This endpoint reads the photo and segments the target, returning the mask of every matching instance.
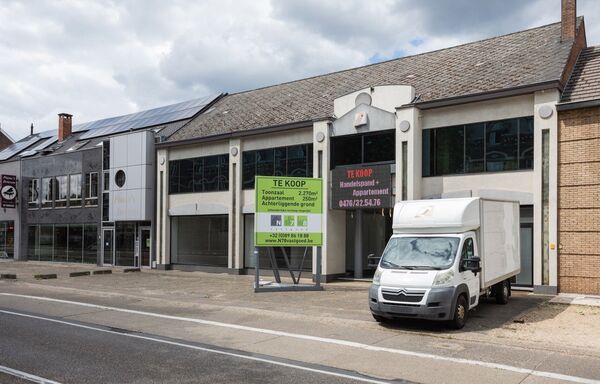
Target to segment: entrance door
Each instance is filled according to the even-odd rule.
[[[139,239],[140,241],[139,245],[140,263],[140,267],[151,267],[152,257],[152,248],[151,227],[140,227]]]
[[[114,229],[102,229],[103,237],[102,247],[103,261],[103,265],[114,265]]]
[[[522,223],[520,229],[520,240],[521,244],[520,248],[521,260],[521,272],[516,277],[516,284],[524,286],[533,286],[533,224],[529,223]]]

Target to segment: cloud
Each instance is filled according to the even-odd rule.
[[[5,0],[0,5],[0,124],[16,139],[27,134],[32,121],[38,130],[55,129],[58,111],[73,113],[76,123],[117,115],[203,96],[210,93],[240,91],[446,47],[557,21],[560,17],[560,0],[490,0],[485,2],[473,0],[384,0],[367,2],[355,0],[257,0],[253,1],[215,0],[194,1],[190,0],[130,0],[120,1],[100,0],[30,1],[26,2]],[[579,0],[579,14],[586,14],[588,43],[600,44],[600,2],[593,0]]]

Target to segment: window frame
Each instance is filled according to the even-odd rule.
[[[84,203],[85,207],[98,207],[99,182],[99,172],[89,172],[85,174],[84,195]],[[96,178],[95,189],[95,197],[92,193],[94,184],[92,183],[94,174]]]
[[[530,124],[533,128],[533,116],[529,116],[524,116],[479,122],[475,122],[466,124],[423,129],[422,133],[423,137],[422,141],[421,156],[422,166],[421,177],[465,176],[467,175],[486,174],[502,172],[513,172],[530,171],[534,170],[534,165],[532,159],[534,154],[533,137],[535,133],[535,128],[526,134],[532,136],[529,141],[523,141],[521,134],[521,126],[526,126],[523,124]],[[488,130],[491,125],[506,122],[516,123],[516,161],[516,168],[508,169],[488,170]],[[463,165],[461,173],[442,173],[437,170],[437,150],[436,131],[455,127],[462,127],[463,133]],[[467,153],[471,153],[467,147],[469,128],[482,124],[483,136],[483,155],[482,159],[476,159],[483,161],[482,170],[472,171],[468,171],[471,166],[467,165],[475,162],[468,163]],[[527,150],[523,152],[522,143],[525,143],[531,147],[531,151]],[[522,156],[522,153],[532,153],[530,157]],[[427,154],[429,158],[424,158]],[[529,166],[526,165],[529,160]],[[429,163],[429,167],[425,166]]]
[[[41,190],[42,190],[41,197],[41,209],[50,209],[54,208],[54,181],[53,177],[42,177]],[[49,199],[45,198],[49,196]]]
[[[68,204],[69,208],[81,208],[83,204],[83,195],[82,190],[83,192],[82,181],[82,174],[70,174],[68,177]],[[73,198],[73,178],[79,177],[79,190],[77,195]],[[79,201],[79,203],[73,204],[73,201]]]
[[[289,165],[290,159],[289,152],[290,148],[295,148],[301,146],[305,146],[305,161],[306,177],[313,177],[313,165],[314,147],[313,143],[302,143],[293,145],[268,148],[264,148],[242,152],[242,190],[250,190],[255,188],[254,181],[256,176],[259,175],[258,170],[259,169],[258,164],[259,152],[270,151],[271,164],[270,167],[272,169],[272,175],[266,175],[261,173],[260,175],[271,176],[275,176],[276,170],[280,171],[279,167],[276,166],[277,161],[282,160],[276,156],[276,151],[280,151],[285,150],[285,173],[282,177],[290,177],[291,169]],[[252,182],[246,177],[252,172]],[[250,165],[244,158],[253,159]]]
[[[229,154],[216,154],[216,155],[170,160],[168,164],[168,195],[198,193],[221,192],[229,192],[229,177],[230,161]],[[209,181],[205,179],[206,175],[205,169],[207,164],[213,162],[210,166],[216,169],[216,174],[211,181],[215,186],[208,191],[206,186]],[[182,188],[182,178],[181,173],[182,169],[189,171],[191,164],[191,179],[186,182],[185,188]],[[187,168],[180,166],[184,162],[189,163]],[[190,174],[185,176],[189,178]]]
[[[28,209],[39,209],[41,204],[40,199],[41,201],[41,193],[40,186],[41,188],[41,183],[39,178],[33,178],[29,180],[28,195]],[[33,200],[33,193],[34,189],[37,197]]]

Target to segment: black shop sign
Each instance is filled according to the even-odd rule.
[[[17,192],[17,181],[16,176],[12,175],[1,175],[0,193],[1,207],[4,208],[16,208]]]
[[[390,165],[377,165],[373,166],[352,166],[336,167],[332,172],[332,209],[352,210],[361,209],[366,209],[389,208],[393,207],[391,175]]]

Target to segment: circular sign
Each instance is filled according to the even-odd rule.
[[[546,105],[539,107],[538,113],[541,118],[546,119],[550,118],[553,114],[553,108],[547,105]]]
[[[322,142],[325,140],[325,134],[323,132],[319,132],[316,134],[316,138],[317,142],[321,143]]]
[[[8,185],[3,187],[2,188],[0,192],[1,195],[3,200],[8,201],[13,201],[15,200],[17,195],[17,191],[15,187],[13,186]]]
[[[357,106],[361,104],[371,105],[372,99],[371,95],[367,94],[369,93],[361,92],[363,93],[358,94],[356,98],[355,99],[355,106]]]
[[[126,176],[124,171],[123,170],[119,170],[115,175],[115,182],[118,187],[121,188],[124,186],[126,180]]]
[[[403,132],[407,132],[410,128],[410,122],[406,120],[404,120],[399,123],[399,129]]]

